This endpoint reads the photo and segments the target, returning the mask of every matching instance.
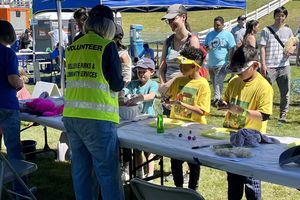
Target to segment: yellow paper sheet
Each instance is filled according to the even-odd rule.
[[[237,130],[228,128],[213,128],[211,129],[202,131],[199,133],[203,136],[215,139],[221,139],[219,140],[228,139],[230,136],[230,132],[237,132]]]
[[[182,126],[185,122],[181,120],[167,118],[163,118],[164,125],[164,129],[167,129],[174,128]],[[150,121],[148,125],[151,127],[152,127],[156,128],[157,124],[156,126],[156,119],[152,121]]]

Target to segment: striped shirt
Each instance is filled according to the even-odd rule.
[[[266,65],[270,68],[284,67],[290,65],[288,57],[285,56],[283,52],[283,48],[272,33],[270,31],[266,26],[262,31],[261,34],[260,45],[265,46],[266,48],[266,56],[265,61]],[[273,26],[271,26],[271,27],[278,36],[283,43],[284,44],[286,43],[289,38],[293,36],[292,30],[288,27],[284,26],[280,28],[279,29]]]

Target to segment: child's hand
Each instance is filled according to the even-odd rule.
[[[168,102],[171,104],[174,105],[181,105],[182,102],[179,100],[173,100]]]
[[[229,109],[229,105],[231,104],[229,104],[225,101],[221,99],[217,102],[217,109],[220,110],[228,110]]]
[[[232,113],[234,113],[240,115],[243,113],[244,109],[241,107],[237,105],[233,104],[228,104],[228,111]]]
[[[130,106],[135,105],[139,102],[143,101],[144,100],[143,95],[140,95],[136,96],[132,98],[127,101],[126,100],[126,105]]]
[[[229,112],[241,115],[243,113],[244,109],[241,107],[237,105],[225,102],[226,101],[221,101],[223,102],[218,102],[218,110],[228,110]]]
[[[119,90],[118,96],[121,97],[125,97],[125,93],[122,89],[120,92]]]

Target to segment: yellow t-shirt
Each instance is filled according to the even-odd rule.
[[[170,117],[187,121],[194,121],[203,124],[208,124],[205,117],[210,111],[210,103],[211,93],[209,85],[207,80],[202,77],[196,80],[192,80],[188,77],[178,77],[172,84],[169,89],[168,94],[171,97],[170,100],[175,100],[179,98],[182,102],[187,104],[196,106],[206,113],[203,115],[199,115],[187,109],[180,105],[172,105]]]
[[[262,75],[258,73],[256,78],[249,82],[244,82],[237,76],[231,80],[228,86],[224,96],[224,100],[233,104],[238,105],[243,108],[250,110],[254,110],[270,115],[272,114],[273,98],[273,91],[272,87]],[[243,128],[255,129],[265,134],[267,127],[267,120],[265,121],[258,120],[252,119],[247,118],[240,115],[227,112],[223,126],[225,127],[238,129]]]

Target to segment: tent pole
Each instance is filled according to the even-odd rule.
[[[62,0],[56,0],[57,6],[58,25],[59,35],[59,61],[60,67],[61,79],[61,93],[64,97],[65,80],[65,72],[63,56],[62,57],[63,52],[62,41],[63,43],[62,26],[62,22],[61,13],[62,9],[61,4]]]
[[[35,37],[36,39],[35,30],[35,23],[36,22],[32,23],[32,38],[33,38],[32,42],[33,50],[33,62],[37,61],[36,60],[36,55],[35,54],[36,50],[36,46]],[[35,21],[35,15],[33,15],[33,19],[32,17],[31,21]]]

